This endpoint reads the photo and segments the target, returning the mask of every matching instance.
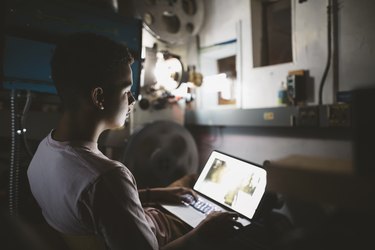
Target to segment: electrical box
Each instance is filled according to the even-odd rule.
[[[325,105],[320,108],[320,127],[351,127],[352,120],[351,117],[351,107],[350,105],[346,103],[341,103],[343,104],[339,104]]]
[[[302,107],[299,107],[297,113],[297,115],[295,119],[296,127],[311,127],[316,128],[320,126],[319,121],[319,107],[317,106],[306,106]]]
[[[298,103],[303,102],[306,100],[306,86],[305,77],[306,76],[302,75],[291,74],[287,76],[287,95],[289,100],[293,105],[297,105]]]

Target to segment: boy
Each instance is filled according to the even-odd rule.
[[[211,215],[195,229],[189,230],[179,221],[154,208],[143,208],[142,204],[157,201],[181,202],[183,194],[189,193],[195,195],[190,188],[161,188],[142,190],[137,190],[136,183],[130,171],[122,163],[108,159],[98,150],[97,143],[99,136],[104,130],[122,127],[127,116],[131,111],[135,101],[130,91],[132,83],[131,63],[134,61],[126,46],[99,35],[88,33],[77,33],[67,37],[56,48],[51,63],[52,77],[64,107],[64,113],[58,125],[40,144],[29,166],[28,174],[31,190],[39,205],[48,224],[63,234],[84,235],[95,235],[102,239],[109,249],[178,249],[192,247],[198,239],[207,239],[204,243],[210,244],[210,239],[231,235],[235,231],[234,226],[238,224],[233,213],[216,213]]]

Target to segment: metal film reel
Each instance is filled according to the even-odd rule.
[[[181,44],[185,43],[188,37],[196,35],[199,31],[203,23],[204,17],[204,0],[140,0],[135,2],[135,6],[140,17],[142,18],[146,28],[156,37],[160,40],[170,44]]]
[[[124,155],[123,162],[134,175],[139,188],[152,187],[164,187],[187,174],[197,173],[198,169],[198,154],[197,147],[193,138],[189,131],[182,126],[174,122],[168,121],[156,121],[146,125],[131,136],[127,144]]]

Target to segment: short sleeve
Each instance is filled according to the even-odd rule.
[[[82,220],[100,236],[103,238],[109,248],[114,250],[121,249],[130,249],[139,250],[158,249],[158,242],[147,220],[138,196],[138,191],[136,187],[134,179],[129,170],[123,167],[116,167],[101,176],[83,193],[79,203]]]

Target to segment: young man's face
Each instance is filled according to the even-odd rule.
[[[135,100],[131,93],[132,79],[132,71],[130,65],[124,65],[117,79],[113,82],[109,88],[104,90],[104,103],[103,105],[105,109],[103,110],[105,117],[105,121],[109,129],[117,128],[123,126],[128,115],[132,110]]]

